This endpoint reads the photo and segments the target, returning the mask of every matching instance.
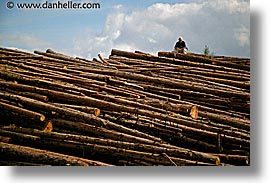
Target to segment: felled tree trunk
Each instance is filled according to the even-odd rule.
[[[27,117],[32,119],[36,121],[43,122],[45,120],[45,116],[42,114],[32,111],[19,107],[4,103],[0,101],[0,109],[3,110],[8,110],[10,112],[14,113],[16,115]]]
[[[1,149],[0,154],[0,158],[3,159],[8,160],[30,162],[34,162],[44,164],[48,164],[58,166],[108,166],[108,164],[96,161],[89,160],[81,158],[71,156],[38,149],[28,147],[0,142],[0,147]]]
[[[210,64],[215,63],[217,65],[226,66],[234,68],[241,69],[249,71],[250,69],[250,67],[244,65],[240,65],[228,62],[223,62],[215,59],[211,59],[203,57],[198,56],[194,56],[186,54],[181,54],[169,52],[158,52],[159,57],[160,56],[176,58],[180,59],[193,61],[195,62],[208,63]]]

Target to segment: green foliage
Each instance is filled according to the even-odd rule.
[[[209,48],[206,44],[204,50],[204,55],[208,56],[210,52]]]

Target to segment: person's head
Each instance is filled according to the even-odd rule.
[[[183,40],[182,36],[181,38],[180,36],[178,39],[179,42],[182,42]]]

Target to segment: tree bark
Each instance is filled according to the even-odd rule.
[[[43,122],[45,120],[45,116],[42,114],[32,111],[19,107],[4,103],[0,101],[0,109],[4,110],[8,110],[8,111],[20,116],[24,116],[32,119],[36,121]]]
[[[60,140],[75,141],[83,143],[97,144],[99,145],[110,146],[120,148],[131,149],[133,150],[154,153],[166,153],[170,156],[178,157],[197,161],[219,164],[219,159],[215,156],[209,156],[208,154],[204,153],[197,152],[182,148],[162,147],[160,143],[155,143],[155,145],[151,145],[138,143],[134,143],[121,141],[118,141],[107,139],[98,138],[80,135],[76,135],[60,133],[52,132],[45,132],[33,129],[21,128],[20,128],[14,127],[16,128],[11,128],[6,130],[13,131],[19,133],[24,133],[41,137],[41,138],[60,139]],[[0,128],[0,134],[1,132],[5,135],[9,135],[9,131],[1,130]]]
[[[211,59],[203,57],[198,56],[194,56],[187,54],[181,54],[169,52],[158,52],[158,56],[174,58],[185,60],[188,60],[196,62],[212,64],[214,62],[217,64],[215,65],[225,66],[233,68],[240,69],[248,71],[250,71],[250,67],[244,65],[240,65],[229,62],[223,62],[215,59]]]
[[[52,104],[60,107],[70,108],[84,112],[90,114],[92,114],[98,117],[99,115],[100,117],[100,109],[87,106],[72,105],[68,104],[54,103]]]
[[[96,161],[89,160],[72,156],[52,152],[28,147],[0,142],[0,146],[1,150],[0,153],[1,157],[7,160],[31,162],[35,162],[40,164],[48,164],[56,166],[105,166],[109,166],[108,164]]]

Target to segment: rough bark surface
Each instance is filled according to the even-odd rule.
[[[182,54],[171,52],[159,52],[158,56],[138,51],[130,52],[112,49],[110,57],[106,58],[99,54],[91,60],[67,55],[48,49],[44,52],[35,50],[33,54],[17,50],[0,47],[0,165],[25,166],[62,165],[89,166],[99,165],[106,166],[110,165],[127,166],[206,166],[237,165],[246,166],[250,165],[250,59],[233,57],[217,56],[210,57],[195,53]]]

